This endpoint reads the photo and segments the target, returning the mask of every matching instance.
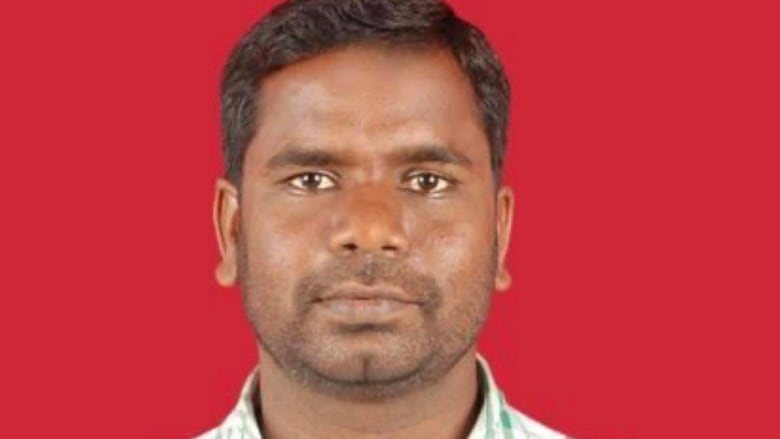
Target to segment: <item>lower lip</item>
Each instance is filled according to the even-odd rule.
[[[353,321],[369,322],[393,318],[416,307],[417,304],[385,299],[332,299],[318,302],[318,305],[330,313],[343,319]]]

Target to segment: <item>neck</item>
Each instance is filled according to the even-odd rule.
[[[271,357],[261,350],[259,397],[264,439],[292,439],[316,437],[325,439],[350,437],[380,439],[412,438],[443,439],[466,438],[473,425],[481,407],[477,374],[476,351],[473,347],[441,380],[425,389],[379,402],[359,402],[339,399],[313,391],[290,379],[274,362]]]

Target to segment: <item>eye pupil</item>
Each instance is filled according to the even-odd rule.
[[[435,175],[431,174],[422,174],[417,177],[420,188],[424,190],[432,190],[436,188],[438,183],[439,177]]]
[[[301,181],[302,185],[308,188],[316,188],[320,186],[322,179],[322,175],[314,173],[308,173],[301,176]]]

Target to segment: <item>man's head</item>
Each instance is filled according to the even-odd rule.
[[[381,398],[412,391],[439,380],[471,349],[487,314],[492,290],[510,285],[504,262],[511,226],[513,199],[509,188],[499,187],[507,121],[508,86],[500,65],[479,31],[456,17],[448,7],[434,0],[296,0],[278,7],[243,38],[228,60],[222,89],[224,145],[227,179],[218,181],[214,213],[222,259],[215,274],[222,285],[241,283],[245,309],[264,353],[294,381],[314,389],[347,398]]]

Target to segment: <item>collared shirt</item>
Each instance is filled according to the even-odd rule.
[[[564,435],[553,431],[508,405],[503,394],[495,383],[486,360],[482,357],[477,355],[479,373],[483,395],[482,409],[467,439],[565,439]],[[195,439],[263,439],[255,415],[254,396],[258,382],[258,373],[256,369],[245,382],[237,405],[220,426],[200,436]]]

